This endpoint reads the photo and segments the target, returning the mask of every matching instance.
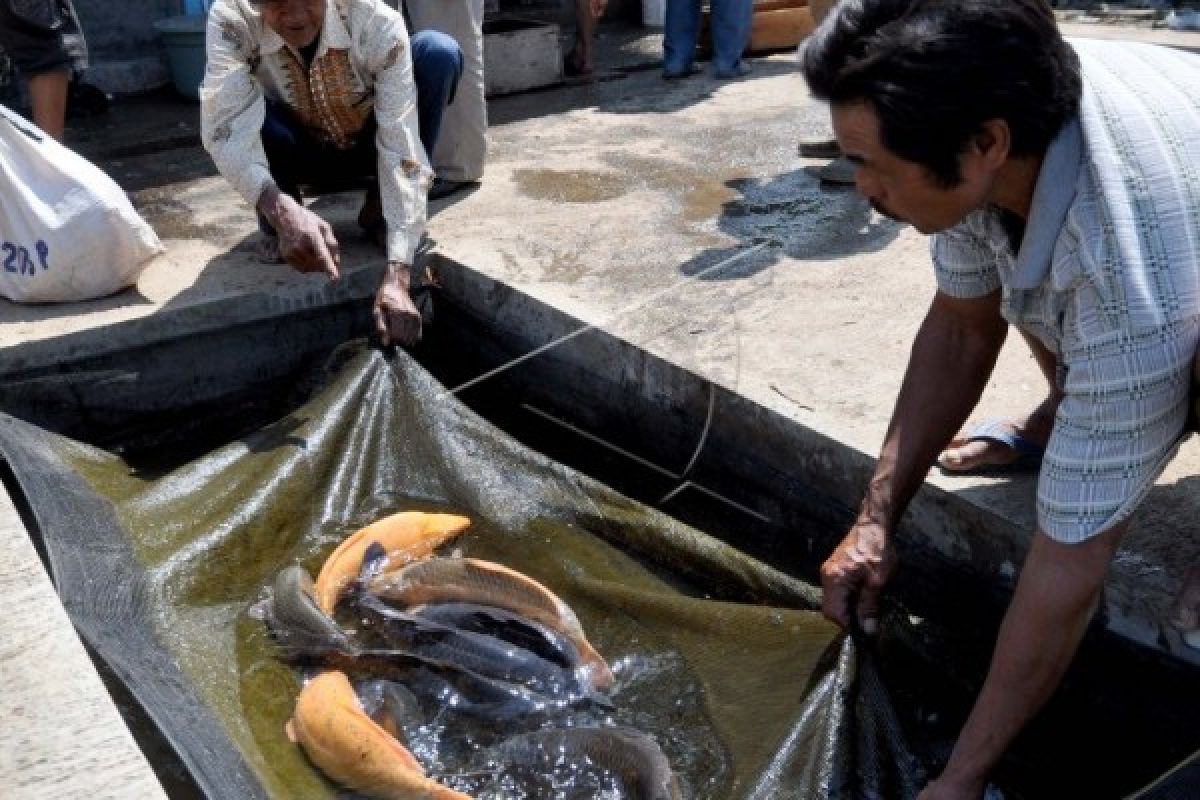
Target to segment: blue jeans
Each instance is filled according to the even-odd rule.
[[[753,10],[753,0],[711,0],[711,33],[713,45],[713,67],[717,74],[732,74],[740,64],[742,54],[748,44]],[[701,0],[667,0],[664,23],[664,72],[668,74],[683,74],[693,67],[701,17]]]
[[[414,81],[416,86],[419,122],[419,134],[427,155],[431,162],[445,109],[454,99],[455,91],[464,69],[464,56],[457,42],[450,36],[439,31],[425,30],[412,35],[410,41],[413,64]]]
[[[370,117],[350,148],[340,150],[318,140],[296,120],[289,108],[268,98],[261,135],[271,174],[281,192],[299,197],[302,187],[310,196],[371,186],[377,181],[378,163],[376,137],[377,124],[374,116]],[[432,153],[438,137],[445,108],[452,100],[463,69],[463,55],[454,38],[436,31],[421,31],[410,38],[417,98],[420,138],[427,155]],[[265,233],[274,233],[260,213],[259,226]]]

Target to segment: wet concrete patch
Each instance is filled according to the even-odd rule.
[[[827,259],[832,257],[876,251],[885,248],[897,235],[904,225],[879,216],[861,195],[850,189],[830,189],[823,187],[805,170],[799,169],[762,179],[739,181],[732,186],[741,193],[741,197],[726,204],[717,223],[719,229],[745,242],[767,242],[780,248],[788,257],[799,260]]]
[[[672,159],[658,159],[624,153],[607,155],[605,162],[616,169],[634,176],[644,187],[679,195],[684,221],[691,223],[699,223],[710,219],[719,213],[724,204],[737,198],[739,194],[731,183],[748,177],[745,170],[737,169],[716,174],[709,166],[699,167]]]
[[[150,224],[161,239],[191,239],[222,240],[237,236],[239,232],[239,225],[235,223],[225,225],[212,223],[201,224],[196,221],[193,207],[172,195],[171,190],[167,189],[151,189],[133,193],[132,198],[136,209]]]
[[[808,169],[781,167],[778,173],[753,176],[748,168],[733,165],[717,171],[703,158],[690,163],[621,153],[605,157],[606,164],[637,178],[644,187],[663,192],[674,198],[685,225],[715,226],[718,231],[737,240],[741,244],[706,251],[680,267],[683,273],[693,275],[703,272],[722,259],[734,255],[744,246],[765,244],[769,247],[731,272],[710,277],[745,277],[785,256],[796,260],[821,260],[881,250],[894,240],[904,226],[877,215],[862,196],[852,189],[825,187]]]
[[[521,193],[534,199],[575,203],[596,203],[614,199],[628,192],[631,186],[628,177],[619,173],[583,170],[518,169],[511,173]]]

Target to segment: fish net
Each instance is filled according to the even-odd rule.
[[[335,546],[356,529],[396,510],[448,511],[470,517],[473,525],[447,549],[506,565],[547,585],[576,612],[589,639],[617,675],[603,722],[652,736],[667,756],[685,798],[914,798],[924,779],[870,652],[817,614],[815,589],[663,514],[643,506],[519,444],[467,409],[406,355],[348,347],[317,378],[306,402],[274,423],[164,474],[143,474],[117,455],[52,434],[11,417],[0,417],[0,449],[24,497],[64,604],[85,641],[165,738],[202,794],[214,798],[328,798],[339,794],[284,733],[304,673],[281,660],[262,623],[249,613],[282,568],[298,564],[314,575]],[[506,797],[504,783],[480,781],[442,751],[417,754],[431,772],[482,797]],[[442,738],[483,736],[465,723]]]

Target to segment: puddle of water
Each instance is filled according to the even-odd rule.
[[[623,195],[630,190],[629,178],[621,173],[583,170],[520,169],[513,172],[513,178],[522,194],[537,199],[559,202],[580,203],[596,203],[614,199]]]

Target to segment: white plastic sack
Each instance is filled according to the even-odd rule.
[[[0,105],[0,296],[22,303],[68,302],[105,296],[134,283],[150,259],[164,250],[152,228],[140,217],[118,185],[94,165],[17,115]]]

